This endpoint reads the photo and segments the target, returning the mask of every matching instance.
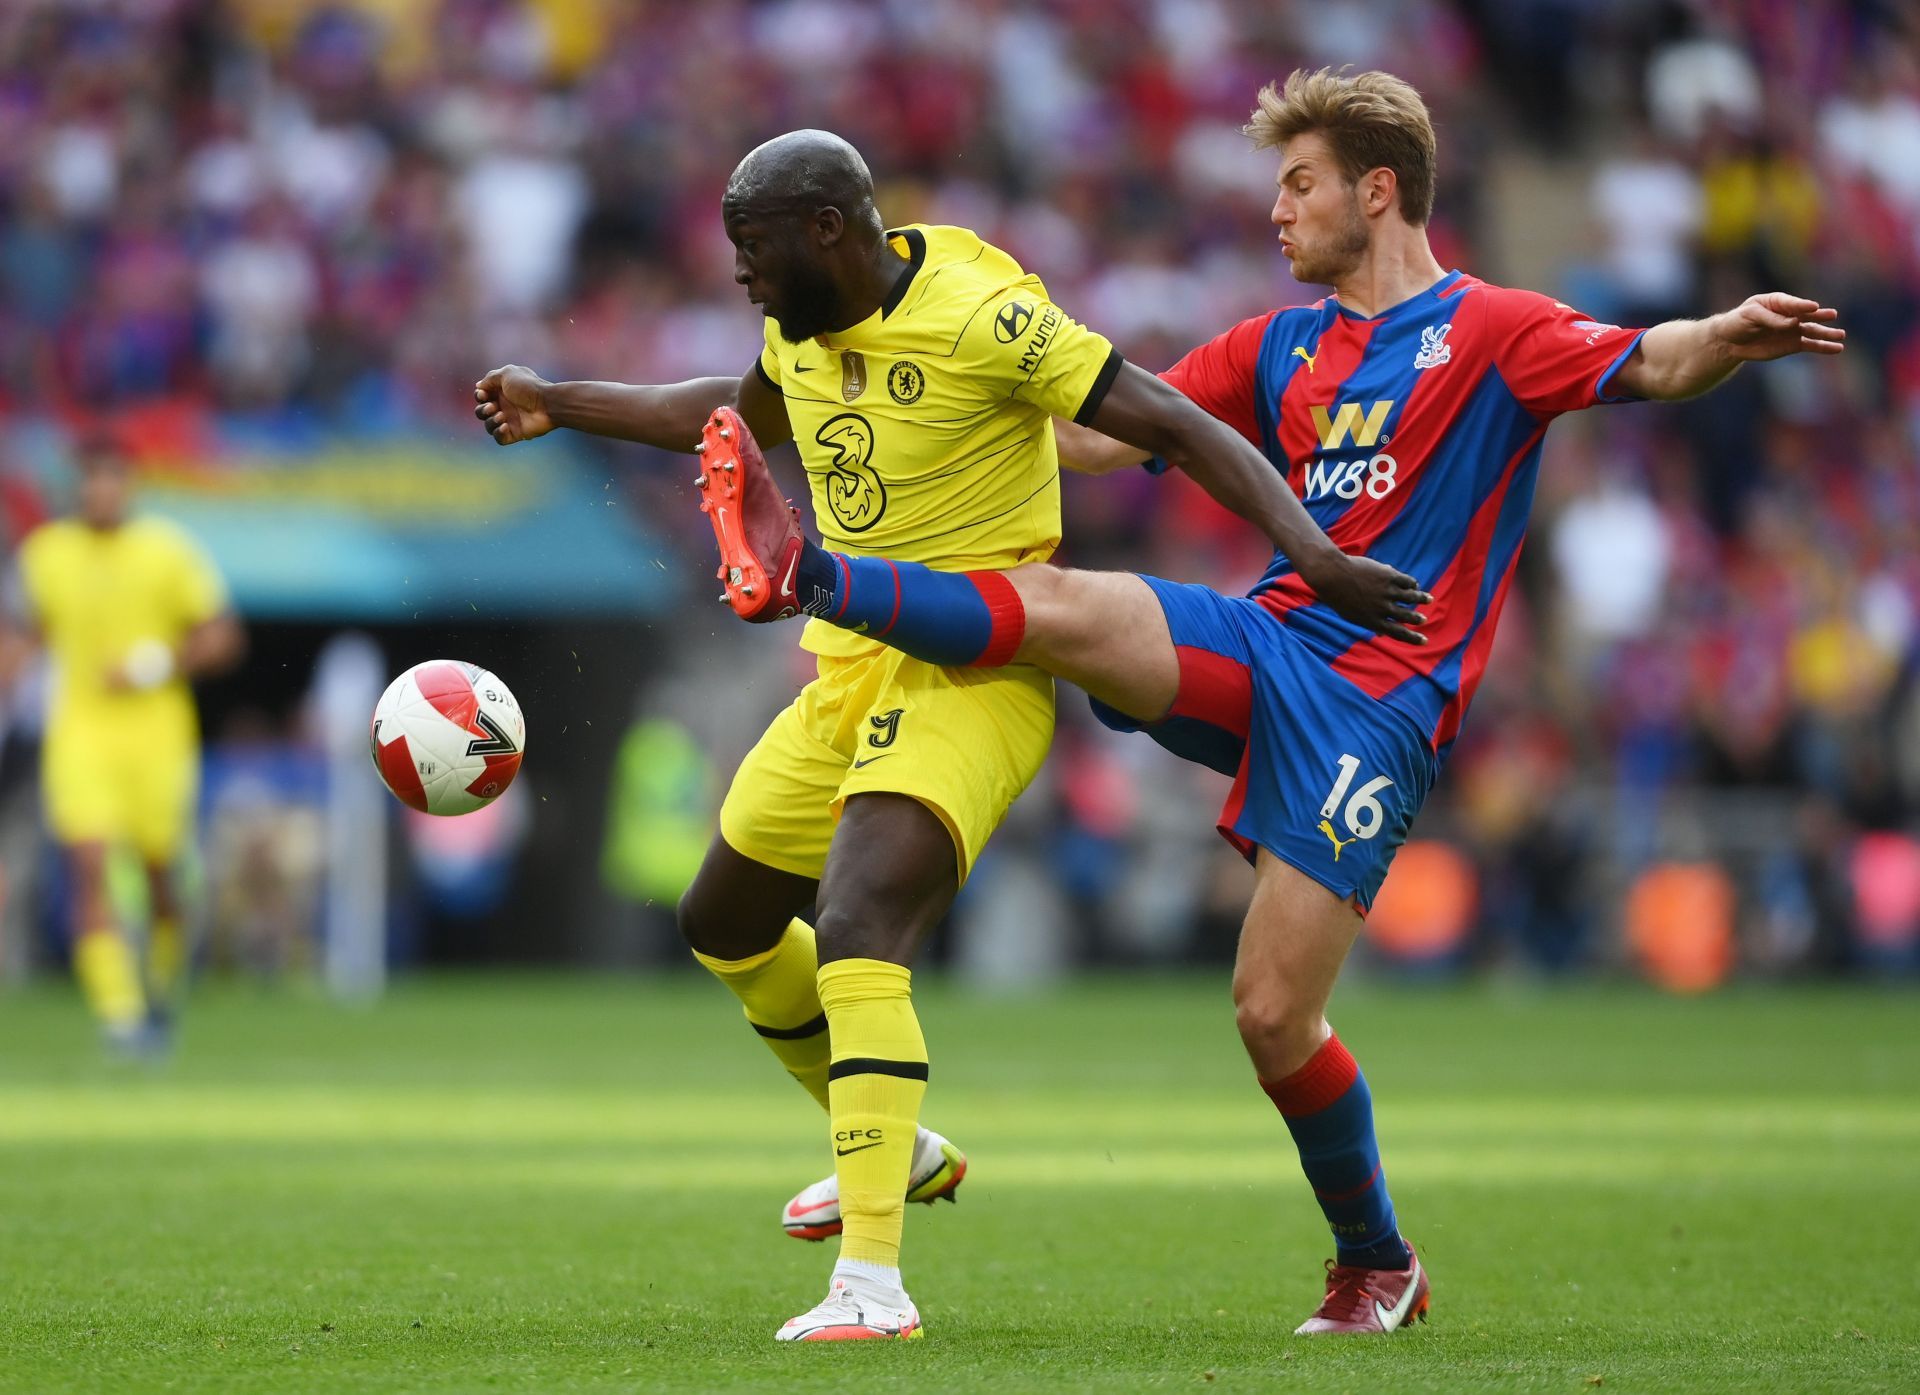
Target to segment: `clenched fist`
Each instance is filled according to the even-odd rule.
[[[474,393],[477,404],[475,414],[498,444],[507,445],[541,436],[555,428],[546,406],[546,392],[552,385],[522,365],[511,364],[493,370],[476,383]]]

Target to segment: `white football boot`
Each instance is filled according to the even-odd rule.
[[[918,1310],[900,1286],[883,1284],[870,1278],[836,1271],[825,1299],[814,1308],[788,1321],[774,1336],[780,1341],[836,1341],[882,1339],[918,1339],[924,1334]]]
[[[945,1138],[923,1127],[917,1129],[915,1148],[910,1166],[906,1202],[930,1204],[941,1199],[955,1201],[955,1192],[966,1175],[968,1163],[965,1155]],[[837,1176],[832,1173],[794,1196],[783,1210],[782,1223],[787,1234],[797,1239],[819,1242],[842,1232]]]

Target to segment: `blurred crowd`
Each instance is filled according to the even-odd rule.
[[[731,251],[719,234],[718,197],[733,163],[765,134],[808,123],[843,131],[868,155],[890,220],[962,222],[1014,251],[1082,315],[1146,358],[1165,358],[1280,295],[1303,299],[1274,259],[1261,216],[1272,173],[1238,134],[1255,90],[1295,57],[1324,62],[1363,51],[1435,94],[1471,90],[1476,48],[1465,22],[1439,3],[1274,7],[1191,0],[1025,4],[947,0],[640,3],[636,0],[124,0],[24,0],[0,14],[6,234],[4,358],[10,391],[80,407],[183,391],[235,411],[321,413],[351,424],[410,425],[459,415],[475,355],[510,354],[552,367],[648,380],[751,363],[759,329],[731,281]],[[1449,227],[1472,187],[1458,180],[1445,211]]]
[[[1153,369],[1245,316],[1319,294],[1290,280],[1266,222],[1273,169],[1238,133],[1260,85],[1303,63],[1384,67],[1413,81],[1433,107],[1442,147],[1433,241],[1442,263],[1555,293],[1603,322],[1640,323],[1728,307],[1756,289],[1789,288],[1839,307],[1851,337],[1845,358],[1773,364],[1689,405],[1613,409],[1564,422],[1549,438],[1534,532],[1480,699],[1421,828],[1456,856],[1420,902],[1459,923],[1428,956],[1449,963],[1508,953],[1554,969],[1613,954],[1617,914],[1684,920],[1646,878],[1678,868],[1713,879],[1738,961],[1782,968],[1911,961],[1920,938],[1920,645],[1920,35],[1907,8],[1832,0],[1315,0],[702,0],[17,0],[0,8],[0,410],[78,420],[169,402],[266,432],[466,433],[472,379],[496,361],[527,361],[548,375],[650,381],[743,370],[757,354],[761,325],[734,285],[717,209],[726,173],[758,139],[799,124],[832,127],[863,148],[889,220],[964,223],[1015,253],[1069,309]],[[1005,877],[1023,853],[1097,953],[1114,957],[1204,946],[1229,868],[1210,841],[1211,777],[1094,728],[1070,696],[1049,779],[1008,833]],[[1182,485],[1139,478],[1068,481],[1068,559],[1244,588],[1264,561],[1257,538]],[[620,448],[635,509],[684,507],[639,452]]]

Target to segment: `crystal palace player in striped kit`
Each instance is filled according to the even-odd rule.
[[[828,553],[804,537],[747,449],[745,537],[721,538],[724,560],[748,573],[795,578],[777,594],[728,597],[745,619],[773,619],[792,606],[939,664],[1033,663],[1083,687],[1110,726],[1147,730],[1166,747],[1235,776],[1218,828],[1258,869],[1232,983],[1238,1026],[1262,1087],[1282,1115],[1337,1244],[1322,1304],[1299,1332],[1388,1332],[1427,1312],[1429,1285],[1389,1202],[1365,1077],[1324,1016],[1335,979],[1394,854],[1444,762],[1484,667],[1530,511],[1543,434],[1556,415],[1610,401],[1683,398],[1710,389],[1743,362],[1843,349],[1835,312],[1782,293],[1756,296],[1723,315],[1635,330],[1595,322],[1548,298],[1440,268],[1425,237],[1436,168],[1433,129],[1418,93],[1387,73],[1298,72],[1262,93],[1247,134],[1281,156],[1273,221],[1297,279],[1335,288],[1322,302],[1254,318],[1193,351],[1164,377],[1259,447],[1337,545],[1409,573],[1428,587],[1417,645],[1367,632],[1330,611],[1280,556],[1246,598],[1136,575],[1064,571],[1045,564],[955,575],[885,558]],[[1094,473],[1142,462],[1144,453],[1081,427],[1060,425],[1063,460]]]

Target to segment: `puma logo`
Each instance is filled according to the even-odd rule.
[[[1305,348],[1297,346],[1292,351],[1293,355],[1299,357],[1306,365],[1311,375],[1315,369],[1317,354],[1309,354]]]
[[[1318,829],[1326,835],[1333,844],[1334,848],[1334,862],[1338,862],[1341,850],[1345,846],[1359,841],[1357,837],[1343,840],[1338,837],[1330,820],[1322,818],[1318,824]]]

